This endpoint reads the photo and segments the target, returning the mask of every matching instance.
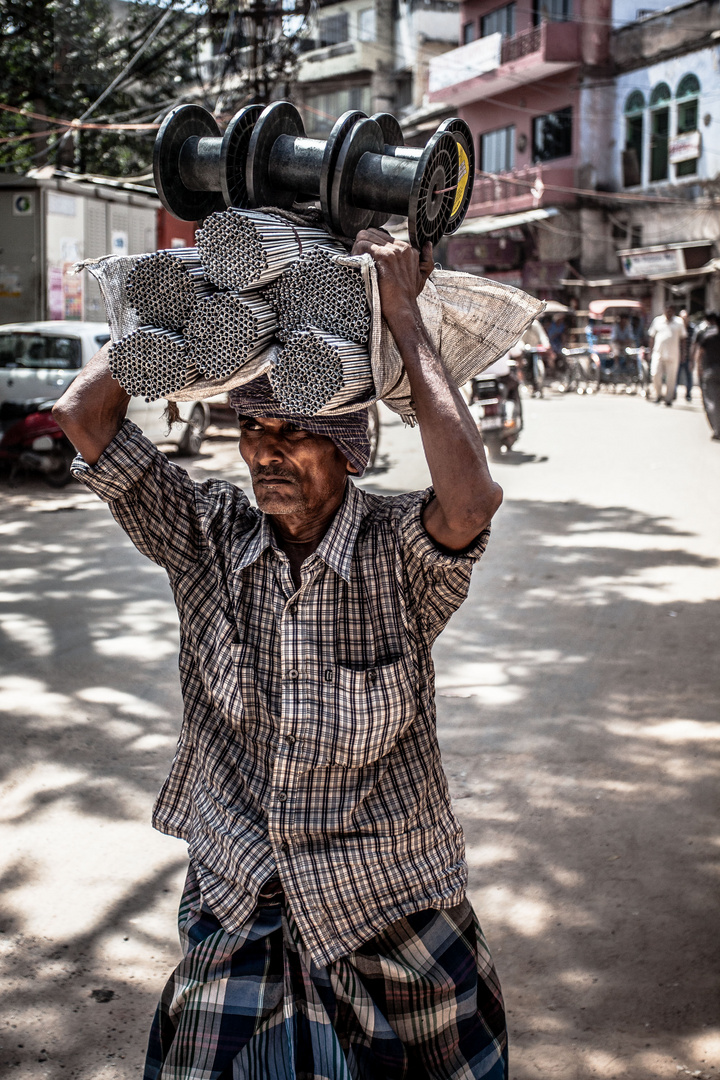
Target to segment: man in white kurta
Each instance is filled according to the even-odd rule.
[[[663,315],[656,317],[651,324],[648,333],[652,344],[651,363],[651,372],[656,402],[663,400],[666,406],[671,406],[674,397],[681,355],[681,342],[688,335],[683,320],[676,316],[672,305],[666,305]],[[663,383],[666,387],[663,399]]]

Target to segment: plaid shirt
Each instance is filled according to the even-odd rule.
[[[295,590],[287,557],[277,546],[268,520],[236,486],[217,479],[195,484],[128,421],[94,467],[77,459],[74,473],[106,502],[139,551],[167,569],[181,624],[180,672],[185,714],[176,756],[154,807],[153,823],[160,831],[185,839],[205,899],[228,933],[241,928],[255,907],[260,888],[271,875],[279,875],[296,923],[314,961],[323,966],[350,952],[395,921],[425,908],[452,908],[463,900],[467,876],[462,831],[453,813],[436,737],[432,643],[467,594],[473,564],[486,548],[487,529],[462,556],[441,551],[422,526],[421,513],[432,492],[385,497],[364,493],[348,481],[345,499],[318,549],[303,563],[301,588]]]

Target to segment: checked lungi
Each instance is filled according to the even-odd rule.
[[[204,902],[191,867],[180,907],[179,922],[184,958],[166,985],[151,1031],[144,1080],[475,1080],[507,1080],[507,1042],[501,990],[484,937],[467,899],[451,910],[429,910],[403,917],[355,951],[322,968],[314,964],[303,945],[281,890],[260,903],[242,930],[228,935]]]

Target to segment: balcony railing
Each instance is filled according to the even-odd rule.
[[[542,24],[503,40],[501,48],[501,64],[513,62],[523,57],[540,51],[542,43]]]
[[[492,213],[501,214],[561,203],[573,203],[576,197],[573,191],[575,177],[573,165],[558,165],[551,163],[531,166],[491,176],[481,175],[476,178],[469,210],[470,216]]]
[[[452,101],[456,107],[469,104],[516,89],[520,86],[554,76],[577,65],[581,61],[580,24],[573,22],[545,22],[540,25],[500,41],[500,33],[493,34],[431,58],[429,77],[429,102]]]

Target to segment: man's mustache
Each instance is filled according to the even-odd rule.
[[[297,478],[293,471],[282,467],[258,466],[251,472],[251,477],[253,481],[265,478],[273,478],[289,480],[295,482]]]

